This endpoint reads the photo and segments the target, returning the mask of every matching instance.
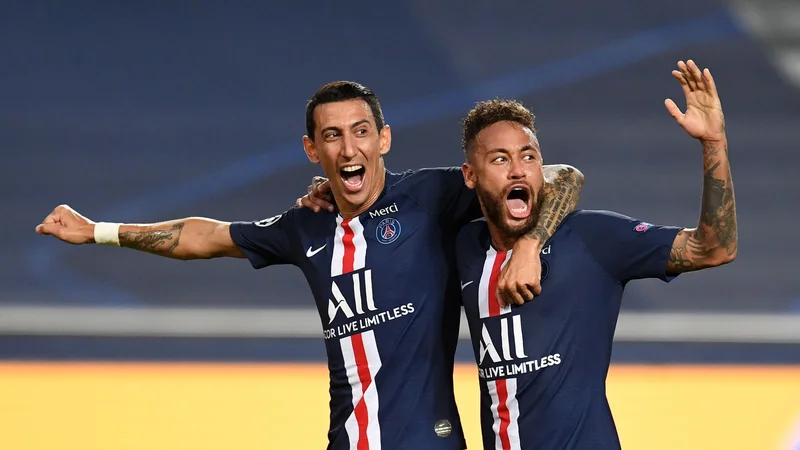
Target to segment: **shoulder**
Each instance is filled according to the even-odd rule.
[[[257,220],[250,221],[234,222],[235,225],[245,228],[251,228],[254,230],[279,230],[288,236],[300,235],[306,232],[314,233],[322,230],[335,222],[335,218],[336,214],[325,211],[316,213],[312,210],[308,208],[293,207],[280,214]]]
[[[627,223],[639,222],[636,219],[613,211],[603,210],[577,210],[567,215],[561,225],[568,226],[579,231],[587,231],[598,227],[621,226]]]
[[[482,217],[469,222],[460,228],[457,235],[457,249],[459,252],[463,252],[471,248],[483,248],[488,242],[489,232],[486,219]]]
[[[387,183],[390,187],[403,189],[405,190],[419,187],[426,188],[440,188],[443,186],[452,186],[459,187],[464,185],[463,176],[460,167],[438,167],[432,168],[411,169],[403,172],[397,173],[388,172]]]

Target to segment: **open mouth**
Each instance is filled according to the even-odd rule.
[[[355,165],[344,167],[340,170],[340,175],[345,185],[349,190],[354,192],[359,190],[362,187],[364,179],[365,169],[363,165]]]
[[[506,197],[506,204],[509,212],[512,217],[518,219],[525,219],[531,214],[530,201],[531,195],[529,189],[525,186],[516,186],[511,188]]]

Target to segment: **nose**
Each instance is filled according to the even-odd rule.
[[[343,137],[343,146],[341,151],[341,155],[348,160],[354,158],[358,153],[356,145],[356,138],[349,133],[345,133]]]
[[[515,157],[511,158],[509,172],[509,178],[516,180],[524,178],[526,173],[521,160]]]

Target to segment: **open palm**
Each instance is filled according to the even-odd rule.
[[[673,100],[667,99],[665,104],[669,112],[678,123],[688,134],[697,139],[704,140],[716,140],[723,139],[725,134],[725,124],[720,101],[712,75],[708,69],[701,71],[693,61],[689,59],[688,63],[678,62],[678,70],[673,70],[672,74],[680,83],[686,99],[686,112],[682,113]]]

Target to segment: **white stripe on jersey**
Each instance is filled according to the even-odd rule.
[[[490,317],[490,301],[496,301],[494,293],[489,293],[489,286],[493,268],[495,261],[498,256],[498,252],[494,248],[490,246],[486,253],[486,258],[484,263],[478,290],[478,306],[480,318],[485,318]],[[500,315],[506,314],[511,312],[511,305],[500,308]],[[506,258],[502,264],[501,269],[509,262],[512,251],[510,249],[506,254]]]
[[[521,450],[518,422],[519,416],[519,407],[516,396],[517,392],[517,380],[512,378],[485,382],[492,400],[491,409],[493,417],[493,424],[492,428],[495,434],[495,450]],[[501,405],[504,405],[507,412],[503,410],[503,417],[501,417]],[[505,417],[507,414],[507,421]]]
[[[331,278],[342,274],[342,270],[344,255],[344,248],[343,239],[345,232],[344,228],[342,226],[343,218],[339,215],[337,215],[336,220],[337,225],[335,230],[333,254],[331,264]]]
[[[356,339],[360,339],[363,349],[363,355],[353,340],[354,335],[340,339],[340,343],[346,371],[351,390],[353,410],[345,423],[345,429],[348,435],[351,450],[357,450],[359,442],[361,429],[366,428],[367,449],[372,450],[381,450],[381,443],[380,424],[378,419],[379,405],[378,391],[375,379],[382,364],[375,339],[374,332],[370,330],[359,335]],[[359,369],[366,370],[369,375],[370,381],[365,390],[359,374]],[[362,410],[366,407],[366,415],[357,415],[359,405],[363,401]]]
[[[348,220],[337,215],[336,224],[337,224],[334,237],[334,246],[331,264],[331,276],[334,277],[350,272],[349,268],[345,270],[345,260],[351,257],[353,265],[352,271],[356,271],[365,267],[367,243],[364,233],[364,228],[360,221],[359,216]],[[352,243],[345,244],[346,226],[351,230],[353,234]]]

